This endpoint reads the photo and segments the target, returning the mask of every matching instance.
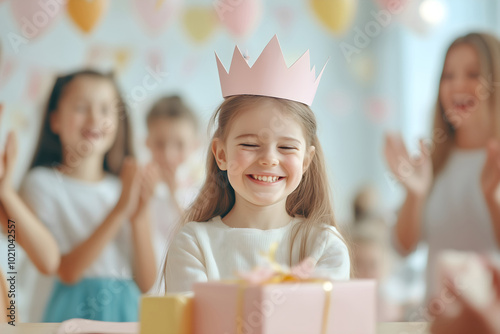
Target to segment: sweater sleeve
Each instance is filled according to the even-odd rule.
[[[329,227],[321,233],[321,242],[318,243],[318,247],[315,256],[317,262],[315,271],[319,276],[326,277],[333,280],[348,280],[350,277],[350,260],[348,248],[340,234],[335,228]]]
[[[208,281],[203,254],[197,241],[194,229],[190,225],[192,224],[186,224],[174,238],[167,254],[166,266],[165,270],[166,278],[166,293],[173,293],[187,292],[192,290],[192,284],[196,282],[204,282]]]

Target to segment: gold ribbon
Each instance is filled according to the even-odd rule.
[[[324,279],[312,278],[303,279],[285,271],[275,260],[275,255],[278,243],[272,243],[269,253],[263,255],[267,257],[275,273],[272,277],[260,283],[260,286],[272,284],[293,283],[315,283],[322,284],[323,291],[325,292],[325,302],[323,306],[322,327],[321,334],[326,334],[328,327],[328,319],[331,303],[331,294],[333,287],[332,282]],[[243,327],[244,321],[243,316],[244,294],[245,290],[248,286],[248,283],[244,280],[239,280],[233,283],[238,284],[237,302],[236,331],[237,334],[243,334]]]
[[[333,288],[333,284],[329,281],[325,281],[323,284],[323,289],[325,293],[325,302],[323,308],[322,330],[322,334],[326,334],[327,333],[328,325],[328,315],[330,310],[331,302],[331,292]]]

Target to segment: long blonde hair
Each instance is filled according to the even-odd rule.
[[[267,101],[272,102],[299,122],[303,128],[307,147],[314,146],[315,152],[309,166],[303,175],[299,186],[286,199],[286,212],[293,217],[305,217],[304,222],[295,225],[292,231],[290,252],[291,256],[294,242],[300,242],[299,261],[305,260],[308,238],[311,233],[317,233],[326,230],[325,225],[337,227],[332,206],[331,196],[323,152],[317,136],[317,123],[314,113],[307,105],[289,100],[267,97],[247,95],[240,95],[226,98],[213,115],[210,122],[211,127],[217,126],[211,140],[218,139],[225,140],[232,120],[242,111],[251,107]],[[228,180],[227,171],[220,170],[210,148],[207,155],[206,179],[198,196],[184,215],[179,228],[190,221],[205,222],[219,215],[223,217],[231,210],[235,202],[235,192]],[[299,234],[303,237],[298,240]],[[166,268],[166,259],[163,267]]]
[[[500,85],[498,84],[500,81],[500,41],[495,37],[485,33],[469,33],[467,35],[457,38],[449,47],[446,53],[445,60],[451,50],[457,46],[466,44],[472,46],[477,52],[479,57],[481,77],[484,81],[486,87],[482,87],[488,93],[484,98],[489,100],[489,110],[494,114],[494,132],[496,137],[500,139]],[[455,144],[455,128],[447,118],[438,93],[435,109],[433,132],[433,143],[435,146],[431,156],[433,165],[434,179],[445,165],[452,149]],[[443,74],[441,74],[439,85],[441,85]]]

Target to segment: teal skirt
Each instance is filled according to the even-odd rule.
[[[106,278],[86,278],[73,285],[68,285],[58,281],[55,283],[52,294],[44,313],[43,322],[60,322],[74,318],[80,318],[92,320],[119,322],[134,322],[138,321],[138,317],[140,292],[136,284],[133,280],[114,279]]]

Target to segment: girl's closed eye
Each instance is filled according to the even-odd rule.
[[[473,71],[475,72],[469,72],[468,75],[469,78],[474,78],[474,79],[479,77],[480,75],[480,73],[478,72]]]
[[[78,112],[83,112],[87,111],[87,104],[82,102],[78,102],[80,103],[76,103],[74,107],[74,110]]]
[[[443,73],[442,78],[444,80],[449,80],[453,79],[453,74],[451,73]]]
[[[289,150],[298,150],[298,148],[293,146],[281,146],[278,148],[282,149]]]
[[[102,111],[103,115],[107,116],[110,115],[114,115],[118,113],[119,111],[120,106],[115,103],[104,103],[102,107]]]
[[[105,105],[103,105],[101,109],[101,114],[104,116],[106,116],[110,114],[110,112],[111,108],[109,106]]]
[[[239,145],[239,146],[246,147],[255,148],[259,146],[257,144],[249,143],[242,143],[240,144]]]

